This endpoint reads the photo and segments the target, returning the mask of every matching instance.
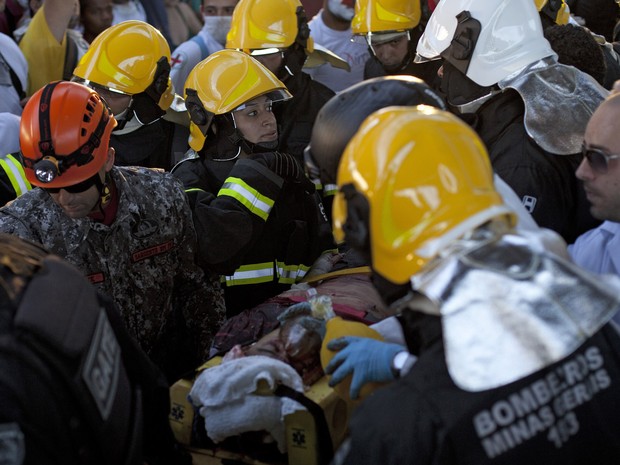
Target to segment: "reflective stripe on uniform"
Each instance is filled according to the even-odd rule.
[[[27,179],[22,165],[13,155],[9,154],[4,158],[0,158],[0,167],[5,171],[13,189],[18,197],[19,196],[33,188]]]
[[[309,267],[304,265],[287,265],[281,262],[277,262],[278,278],[278,282],[284,284],[293,284],[297,282],[302,278],[303,278],[309,269]]]
[[[229,275],[221,276],[221,282],[226,284],[227,287],[238,285],[254,284],[268,282],[272,281],[274,277],[274,262],[266,262],[257,264],[243,265],[236,269],[233,275]]]
[[[277,262],[274,268],[274,262],[266,262],[257,264],[243,265],[236,270],[233,275],[229,275],[221,276],[220,281],[229,287],[231,286],[271,282],[274,278],[274,269],[277,269],[277,274],[278,282],[282,284],[293,284],[302,279],[310,268],[304,265],[287,265],[281,262]]]
[[[185,190],[186,193],[195,192],[207,192],[202,189],[198,188],[189,188]]]
[[[336,194],[338,192],[338,188],[337,184],[328,184],[324,185],[323,195],[324,197],[328,196],[332,196]]]
[[[228,177],[219,192],[218,196],[226,195],[235,199],[241,203],[251,212],[266,221],[271,210],[274,204],[274,200],[264,196],[250,186],[240,178],[232,177]]]

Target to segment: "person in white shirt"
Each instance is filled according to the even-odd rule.
[[[0,112],[9,112],[17,116],[21,115],[22,111],[21,101],[25,96],[28,80],[28,64],[22,52],[11,36],[1,33],[0,35]]]
[[[172,52],[170,77],[177,92],[182,93],[186,79],[195,65],[216,51],[223,49],[226,41],[226,36],[230,28],[233,10],[239,0],[203,0],[201,8],[204,24],[200,32],[190,39],[182,43]]]
[[[137,20],[147,22],[147,17],[143,5],[137,0],[113,0],[113,25],[128,20]]]
[[[338,68],[325,64],[316,68],[304,69],[313,79],[331,88],[335,93],[363,80],[364,68],[369,56],[368,48],[365,44],[353,42],[352,37],[351,22],[354,16],[353,2],[349,0],[324,0],[323,8],[309,21],[310,33],[315,43],[326,48],[348,62],[350,71]]]

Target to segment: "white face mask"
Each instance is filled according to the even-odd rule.
[[[332,14],[341,19],[347,21],[352,21],[355,14],[354,8],[348,6],[343,3],[342,0],[328,0],[327,8]]]
[[[232,16],[203,16],[204,22],[206,29],[216,41],[225,46],[226,40],[226,36],[231,26],[231,22]]]

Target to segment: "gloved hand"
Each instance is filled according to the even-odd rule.
[[[257,153],[252,155],[251,158],[256,161],[260,162],[276,174],[287,181],[294,182],[302,182],[306,177],[302,165],[293,157],[289,154],[277,152],[265,152],[263,153]]]
[[[404,346],[397,344],[384,342],[369,338],[348,336],[332,340],[328,343],[327,348],[335,351],[339,351],[325,368],[325,372],[332,375],[328,385],[332,387],[344,380],[348,375],[352,373],[352,380],[350,388],[350,399],[358,399],[361,388],[368,382],[386,382],[395,379],[392,369],[392,362],[397,353],[407,350]]]

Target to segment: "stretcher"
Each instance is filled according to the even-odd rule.
[[[286,439],[287,447],[286,454],[269,454],[259,446],[253,451],[227,449],[225,444],[206,447],[196,444],[196,425],[204,421],[187,399],[195,378],[203,370],[221,363],[221,357],[214,357],[196,370],[194,378],[179,380],[172,385],[170,391],[171,402],[170,423],[176,439],[189,450],[193,457],[194,464],[201,465],[240,463],[252,465],[327,465],[335,448],[341,444],[346,435],[350,406],[336,394],[332,388],[328,386],[326,376],[322,377],[303,393],[305,399],[301,402],[309,402],[309,410],[300,410],[285,417]],[[261,459],[266,455],[268,459]]]

